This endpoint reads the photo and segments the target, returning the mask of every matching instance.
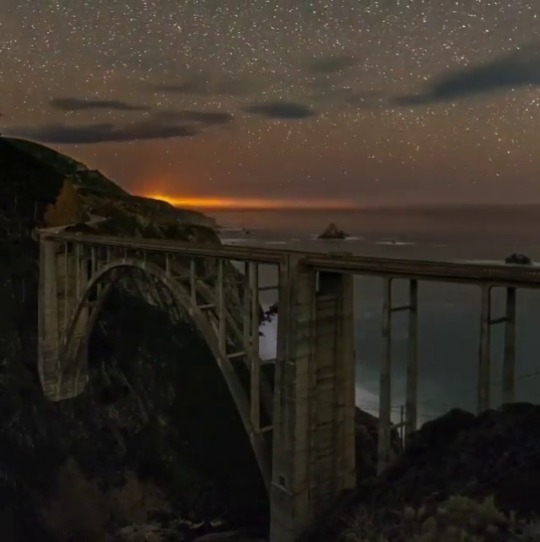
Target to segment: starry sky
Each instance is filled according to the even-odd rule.
[[[184,204],[227,206],[357,206],[378,204],[540,202],[540,1],[531,0],[0,0],[0,132],[45,143],[98,169],[130,191],[142,195],[160,195]]]

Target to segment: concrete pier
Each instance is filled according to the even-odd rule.
[[[280,268],[280,311],[274,399],[274,428],[272,482],[270,497],[271,519],[271,540],[293,542],[316,517],[329,509],[341,492],[355,487],[354,392],[353,282],[351,276],[334,273],[321,273],[318,278],[313,270],[303,267],[297,259],[287,258]]]

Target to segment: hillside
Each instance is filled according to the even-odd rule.
[[[163,201],[131,195],[98,171],[90,169],[83,164],[42,145],[24,140],[9,138],[0,138],[4,152],[9,152],[11,164],[10,176],[4,180],[0,189],[0,200],[6,208],[11,208],[15,214],[22,209],[17,205],[16,198],[21,195],[13,184],[17,181],[17,163],[31,165],[52,172],[55,178],[54,186],[46,185],[36,192],[38,209],[35,218],[37,224],[41,217],[43,226],[61,224],[64,217],[54,215],[47,219],[41,211],[44,203],[52,204],[62,192],[74,196],[63,210],[67,218],[88,219],[89,215],[96,215],[111,218],[118,222],[117,228],[122,225],[136,234],[154,237],[173,236],[176,232],[181,238],[182,226],[191,225],[214,230],[216,226],[215,220],[195,211],[179,209]],[[26,183],[40,182],[36,179],[26,179]],[[204,232],[208,237],[212,237],[210,232]],[[177,232],[173,231],[175,227],[179,227]],[[24,214],[18,218],[24,219]]]
[[[0,138],[0,357],[0,531],[2,541],[101,541],[127,523],[144,523],[151,514],[175,514],[193,522],[222,519],[229,523],[266,521],[266,498],[249,442],[214,359],[186,316],[179,319],[160,307],[146,303],[145,296],[129,278],[113,293],[100,317],[90,343],[90,383],[86,391],[76,399],[60,403],[47,402],[41,393],[36,366],[38,251],[33,229],[82,222],[97,215],[108,219],[93,226],[98,233],[165,238],[204,243],[220,243],[212,220],[199,213],[179,210],[165,203],[132,196],[100,173],[46,147],[20,140]]]

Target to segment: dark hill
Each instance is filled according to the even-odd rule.
[[[0,538],[4,541],[105,540],[107,535],[127,523],[146,521],[149,510],[171,511],[193,520],[220,518],[257,522],[266,517],[266,499],[251,448],[229,394],[209,350],[186,318],[175,319],[161,308],[146,303],[143,292],[137,292],[131,283],[122,284],[109,300],[92,336],[90,348],[91,383],[82,396],[59,404],[44,400],[37,377],[36,359],[38,252],[32,231],[36,228],[81,222],[97,216],[109,218],[92,226],[99,232],[131,236],[159,237],[206,243],[220,243],[212,220],[199,213],[179,210],[163,202],[132,196],[101,174],[51,149],[25,141],[0,137],[0,369]]]
[[[540,525],[538,519],[540,512],[540,406],[516,402],[478,415],[454,409],[441,418],[430,421],[414,434],[405,450],[392,467],[379,477],[366,480],[360,483],[355,494],[332,515],[322,520],[306,538],[311,542],[321,542],[329,540],[346,540],[352,542],[375,542],[381,539],[390,542],[410,542],[423,539],[427,542],[469,540],[482,542],[539,541]],[[473,514],[475,504],[493,496],[495,507],[510,520],[514,513],[516,520],[504,522],[488,536],[469,538],[457,532],[447,538],[436,532],[415,539],[407,529],[407,519],[411,519],[406,510],[422,510],[431,513],[457,496],[469,498],[458,501],[464,516],[456,522],[464,531],[486,520],[488,524],[496,515],[489,508]],[[526,528],[537,533],[528,537],[518,534]],[[449,519],[447,514],[439,523],[444,524]]]

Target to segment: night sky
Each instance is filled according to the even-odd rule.
[[[0,0],[0,132],[41,141],[98,169],[130,191],[144,195],[159,194],[180,200],[193,198],[242,205],[258,205],[262,199],[270,205],[357,205],[436,202],[443,203],[540,202],[540,2],[536,0],[69,0]]]

